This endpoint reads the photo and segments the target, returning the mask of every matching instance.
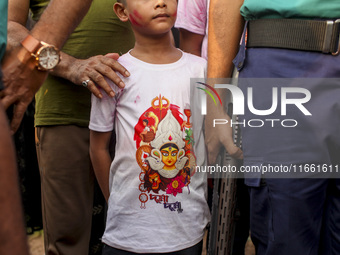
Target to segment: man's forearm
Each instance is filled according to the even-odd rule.
[[[208,78],[226,78],[231,77],[234,66],[232,62],[238,51],[243,26],[244,22],[240,14],[240,10],[243,0],[211,0],[209,13],[208,44]],[[222,144],[232,157],[239,158],[243,157],[242,151],[234,145],[232,134],[232,127],[225,125],[221,125],[213,126],[214,119],[224,119],[231,120],[224,110],[225,107],[218,104],[215,106],[211,99],[207,96],[207,113],[205,121],[206,131],[205,135],[209,162],[214,164]],[[218,92],[221,98],[226,98],[226,89]],[[213,86],[218,81],[214,79],[208,79],[208,83]]]
[[[42,15],[38,23],[34,27],[31,32],[32,36],[39,40],[52,44],[59,48],[61,48],[69,36],[80,22],[87,12],[91,4],[92,0],[52,0],[51,2]]]
[[[211,0],[209,12],[208,57],[208,78],[219,78],[230,77],[234,68],[232,61],[235,57],[238,50],[244,24],[243,19],[240,14],[240,8],[243,3],[243,0]]]
[[[208,53],[208,70],[207,75],[209,79],[208,81],[213,87],[217,81],[212,78],[227,78],[231,77],[234,67],[232,62],[238,51],[239,46],[244,24],[244,22],[240,14],[240,8],[243,3],[243,0],[211,0],[210,5],[209,14]],[[217,108],[213,107],[213,103],[208,97],[208,114],[207,118],[214,118],[217,113],[224,114],[225,106],[218,105]],[[221,98],[226,98],[227,94],[225,88],[218,91]]]
[[[19,46],[21,41],[29,34],[29,31],[25,27],[20,24],[16,22],[10,21],[8,21],[8,34],[7,49],[10,49],[14,47]]]

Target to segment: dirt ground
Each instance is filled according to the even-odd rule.
[[[31,255],[44,255],[44,249],[43,232],[41,231],[37,231],[33,233],[35,234],[29,235],[28,236],[28,241]]]
[[[31,255],[44,255],[44,249],[43,236],[43,232],[41,231],[37,232],[36,231],[33,235],[29,235],[28,238],[28,239],[30,250]],[[246,243],[245,255],[255,255],[255,252],[254,247],[249,237],[247,244]],[[220,254],[223,255],[225,254]]]

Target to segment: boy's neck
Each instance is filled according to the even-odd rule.
[[[163,35],[155,36],[142,36],[135,33],[135,47],[131,50],[130,54],[135,57],[145,62],[153,64],[168,64],[173,63],[179,60],[182,56],[182,52],[175,47],[172,35],[170,30],[169,33]]]

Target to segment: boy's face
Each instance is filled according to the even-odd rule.
[[[154,34],[166,32],[170,30],[173,26],[175,22],[177,14],[177,0],[126,0],[126,13],[134,29],[138,31],[150,34]]]

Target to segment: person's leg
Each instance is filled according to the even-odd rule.
[[[265,254],[268,246],[269,238],[269,229],[271,228],[272,216],[272,209],[269,202],[268,197],[268,189],[267,185],[263,184],[259,187],[249,187],[250,205],[250,220],[251,238],[256,250],[256,254]]]
[[[267,254],[275,254],[279,255],[294,254],[317,255],[320,242],[321,230],[325,205],[327,189],[329,179],[312,179],[267,179],[269,205],[272,209],[271,227],[268,231],[270,237],[268,245]]]
[[[19,189],[19,184],[17,168],[16,164],[14,146],[11,137],[7,119],[4,110],[3,106],[0,102],[0,188],[0,202],[1,206],[0,215],[0,254],[29,255],[26,236],[24,229],[24,224],[23,211],[21,203],[21,199]],[[1,81],[1,74],[0,79]]]
[[[312,115],[306,115],[293,105],[287,106],[287,113],[283,115],[280,108],[270,115],[264,117],[253,114],[246,110],[243,120],[260,119],[296,120],[296,127],[286,128],[277,121],[277,125],[267,125],[261,128],[246,127],[242,130],[244,154],[244,161],[246,165],[251,165],[263,166],[267,164],[290,166],[293,170],[290,176],[297,179],[281,179],[278,173],[270,176],[278,179],[267,180],[268,192],[268,202],[272,210],[272,220],[266,223],[272,225],[267,234],[269,242],[265,251],[256,254],[318,254],[321,234],[321,225],[327,227],[333,225],[332,242],[339,243],[339,238],[335,233],[339,233],[339,219],[333,218],[333,223],[322,222],[326,201],[329,201],[327,192],[329,174],[307,169],[312,166],[328,166],[332,164],[334,158],[339,157],[339,143],[333,143],[339,136],[339,106],[340,84],[339,79],[329,79],[339,77],[339,65],[334,64],[340,59],[331,55],[306,52],[260,48],[248,49],[244,68],[241,72],[240,78],[251,78],[243,82],[240,86],[246,96],[249,87],[253,88],[252,98],[256,109],[269,109],[273,104],[273,89],[277,88],[279,92],[286,88],[293,87],[308,90],[311,94],[311,99],[303,105]],[[333,202],[332,208],[334,216],[339,207]],[[292,98],[301,98],[297,94],[289,93]],[[264,79],[260,81],[254,78],[275,78],[275,80]],[[310,177],[322,179],[301,179],[301,177]],[[310,78],[284,79],[293,77],[308,77]],[[281,95],[277,94],[276,98],[280,99]],[[306,165],[307,171],[302,170]],[[252,232],[258,231],[252,228]]]
[[[89,255],[98,255],[102,254],[102,249],[103,245],[101,239],[103,235],[105,229],[106,207],[106,201],[103,195],[99,185],[95,179],[94,181],[94,193],[92,221],[91,235],[89,247]]]
[[[319,241],[324,210],[324,203],[326,195],[327,179],[267,179],[266,184],[256,188],[250,188],[251,204],[251,232],[252,240],[256,248],[256,253],[269,255],[272,254],[284,255],[289,254],[318,254]]]
[[[321,235],[321,245],[320,249],[319,254],[326,255],[340,255],[340,179],[332,179],[328,188],[327,196],[327,204],[325,208],[325,212],[323,225],[323,229]]]
[[[89,251],[89,241],[90,237],[93,197],[93,181],[94,177],[91,167],[89,155],[89,129],[75,126],[52,126],[50,127],[37,127],[37,146],[39,166],[41,175],[43,220],[44,228],[45,247],[46,255],[57,254],[67,255],[82,254],[86,255]]]
[[[242,178],[237,180],[236,206],[237,210],[237,214],[235,222],[235,233],[234,237],[232,255],[243,255],[245,251],[245,246],[247,242],[249,236],[250,222],[250,212],[249,214],[250,207],[249,194],[248,187],[244,183],[244,179]]]

